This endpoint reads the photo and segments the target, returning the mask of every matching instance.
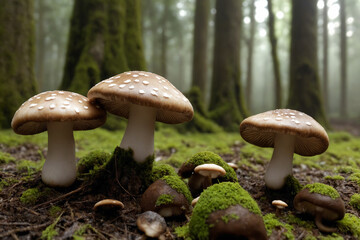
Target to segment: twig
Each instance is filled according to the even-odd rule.
[[[11,233],[12,238],[15,240],[19,240],[19,239],[15,233]]]
[[[32,224],[25,222],[9,222],[11,223],[5,222],[0,222],[0,225],[9,226],[19,225],[23,225],[24,227],[24,225],[28,226]]]
[[[68,197],[68,196],[72,195],[81,191],[85,186],[82,186],[72,191],[62,195],[56,198],[52,199],[48,201],[34,206],[33,208],[35,209],[51,203],[56,202]]]
[[[18,232],[22,232],[33,231],[38,229],[43,228],[51,224],[51,222],[47,222],[39,225],[31,226],[26,227],[16,228],[0,234],[0,238],[3,238],[10,235],[13,236],[13,234],[17,233]]]

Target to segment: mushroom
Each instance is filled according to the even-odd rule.
[[[323,153],[328,147],[329,143],[329,139],[327,134],[323,127],[311,117],[299,111],[288,109],[279,109],[262,113],[246,118],[240,125],[240,135],[248,142],[261,147],[273,147],[274,151],[269,165],[265,174],[265,182],[267,187],[271,189],[278,190],[284,186],[286,177],[292,174],[293,156],[294,153],[305,156],[311,156]]]
[[[212,179],[215,179],[221,176],[224,176],[226,173],[225,169],[218,165],[210,163],[211,164],[205,164],[199,165],[194,168],[194,173],[190,178],[188,184],[188,185],[193,196],[198,196],[203,190],[212,185]]]
[[[49,91],[38,94],[32,97],[22,104],[13,117],[11,125],[16,134],[30,135],[48,131],[48,151],[46,160],[42,170],[42,179],[45,184],[55,187],[65,187],[69,186],[75,181],[76,177],[75,143],[73,135],[73,130],[86,130],[95,128],[101,126],[106,121],[106,114],[104,110],[97,107],[89,102],[87,98],[79,94],[65,91]]]
[[[304,187],[295,197],[293,203],[295,209],[302,213],[307,213],[315,217],[315,223],[320,231],[325,232],[331,233],[336,231],[336,228],[334,228],[324,225],[324,221],[329,223],[335,221],[340,220],[344,217],[345,213],[345,208],[344,203],[340,196],[336,190],[330,186],[323,184],[317,183],[315,184],[309,184]],[[317,190],[320,189],[326,190],[322,192]]]
[[[160,238],[160,236],[166,232],[166,230],[167,226],[164,218],[159,214],[155,212],[151,211],[146,211],[138,216],[136,223],[139,229],[144,232],[147,237],[154,238]]]
[[[273,200],[272,203],[272,205],[276,207],[276,216],[279,216],[280,214],[280,210],[286,208],[284,207],[288,207],[288,204],[281,200]]]
[[[122,209],[124,208],[124,204],[120,201],[112,199],[103,199],[95,204],[93,209],[95,210],[93,211],[102,211],[107,212],[112,211],[115,209]]]
[[[142,195],[140,205],[143,211],[154,211],[165,217],[178,216],[183,215],[189,210],[191,199],[190,193],[185,183],[177,176],[166,176],[152,183]],[[181,189],[188,192],[183,193],[179,190]]]
[[[175,124],[190,121],[193,116],[193,109],[189,100],[166,79],[154,73],[138,71],[130,71],[112,77],[102,81],[88,91],[88,98],[92,101],[96,101],[108,111],[113,114],[128,118],[128,124],[121,142],[120,147],[124,149],[132,148],[134,155],[134,160],[138,163],[143,163],[147,157],[153,154],[154,148],[154,135],[155,121],[158,121],[171,124]]]

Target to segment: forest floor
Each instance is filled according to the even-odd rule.
[[[139,206],[140,196],[123,193],[115,196],[125,204],[124,209],[109,213],[94,212],[93,207],[98,200],[114,196],[89,188],[85,181],[77,180],[71,187],[63,189],[47,188],[41,181],[40,170],[46,156],[46,134],[31,136],[17,136],[10,130],[1,130],[0,138],[0,239],[144,239],[143,234],[136,226],[136,220],[141,211]],[[360,214],[360,201],[356,202],[353,198],[354,194],[360,193],[360,138],[345,132],[329,132],[330,146],[326,153],[313,157],[294,156],[294,176],[302,184],[318,182],[328,184],[336,189],[345,203],[346,217],[337,223],[338,231],[332,234],[321,233],[314,224],[313,219],[298,214],[291,205],[277,216],[265,189],[263,178],[268,160],[271,156],[272,150],[259,148],[244,142],[238,133],[201,134],[197,133],[179,134],[174,129],[161,129],[155,133],[155,160],[172,165],[177,170],[181,163],[198,151],[212,151],[220,155],[225,161],[236,163],[239,167],[236,172],[240,184],[257,202],[264,217],[269,239],[360,239]],[[110,153],[120,140],[123,133],[99,129],[94,131],[76,133],[77,157],[81,158],[93,150],[101,149]],[[179,239],[175,232],[175,228],[186,224],[191,215],[181,218],[166,219],[168,228],[165,239]],[[36,189],[33,197],[28,197],[26,201],[23,193],[29,189]],[[356,125],[352,125],[351,132],[356,135],[359,131]],[[345,125],[335,124],[334,129]],[[272,218],[277,221],[267,221]]]

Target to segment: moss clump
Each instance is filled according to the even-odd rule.
[[[15,158],[10,155],[11,154],[5,153],[0,151],[0,164],[5,164],[11,162],[15,162]]]
[[[162,194],[164,195],[160,195],[157,199],[155,205],[157,207],[163,205],[171,204],[173,202],[174,198],[174,196],[167,194]]]
[[[193,212],[189,225],[190,236],[194,239],[208,239],[209,230],[209,226],[206,222],[210,214],[218,210],[222,210],[226,209],[231,206],[237,205],[241,205],[242,207],[246,208],[251,212],[257,214],[261,216],[261,212],[255,200],[251,197],[249,193],[241,187],[238,183],[226,182],[221,183],[212,185],[203,191],[198,202],[195,206]]]
[[[360,211],[360,194],[356,193],[352,195],[350,200],[350,204],[351,206],[359,211]]]
[[[283,187],[279,190],[266,189],[266,193],[268,198],[272,200],[278,199],[282,199],[285,200],[291,204],[292,204],[292,201],[296,195],[303,187],[297,179],[292,175],[288,175],[285,180],[285,183]]]
[[[22,203],[26,205],[34,205],[41,196],[42,195],[41,191],[37,188],[30,188],[23,192],[20,198],[21,203]]]
[[[49,209],[49,213],[52,217],[56,217],[62,212],[62,208],[58,206],[54,205]]]
[[[195,154],[189,159],[185,162],[183,166],[186,165],[190,167],[188,168],[194,168],[199,165],[204,164],[211,163],[216,164],[224,168],[226,172],[226,175],[222,177],[218,177],[219,181],[224,181],[237,182],[237,177],[235,171],[218,155],[212,152],[208,151],[204,151]]]
[[[351,233],[354,237],[359,238],[360,238],[360,219],[354,215],[349,213],[346,213],[343,219],[337,222],[337,225],[340,232],[345,233]]]
[[[323,179],[330,180],[345,180],[345,178],[343,176],[339,175],[335,175],[331,176],[327,176]]]
[[[50,225],[42,232],[41,239],[51,240],[55,238],[54,237],[58,235],[58,231],[55,228],[56,225],[59,221],[62,215],[59,215],[55,221]]]
[[[100,170],[107,162],[110,158],[110,154],[104,151],[100,150],[96,150],[89,153],[80,159],[77,165],[78,171],[78,175],[81,177],[85,177],[90,175],[90,177],[94,174],[98,173]]]
[[[355,172],[357,173],[354,173],[350,175],[349,180],[356,182],[360,187],[360,173],[359,172]]]
[[[308,189],[310,193],[316,193],[327,196],[331,197],[333,199],[339,198],[340,196],[340,194],[332,187],[328,185],[321,183],[312,183],[314,184],[309,184],[304,186],[304,189]]]
[[[284,223],[281,222],[277,219],[276,218],[275,214],[266,214],[264,217],[264,222],[268,236],[271,236],[274,229],[279,228],[283,228],[287,231],[283,232],[285,239],[293,240],[295,237],[292,232],[293,228],[291,225]]]
[[[238,215],[234,214],[230,214],[228,215],[222,216],[222,221],[226,223],[227,223],[231,220],[235,219],[236,220],[240,218]]]
[[[186,184],[182,180],[179,176],[175,175],[176,176],[165,176],[161,178],[160,179],[165,181],[168,185],[179,193],[183,194],[185,196],[189,203],[192,201],[192,197],[190,192]]]
[[[153,168],[152,169],[151,182],[155,182],[157,180],[165,176],[177,176],[177,173],[176,173],[174,168],[171,166],[167,164],[154,164]]]
[[[190,236],[189,226],[189,222],[188,221],[186,225],[175,228],[175,233],[177,236],[178,237],[185,240],[192,240]]]

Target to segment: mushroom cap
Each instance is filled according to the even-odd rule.
[[[318,193],[310,192],[310,189],[305,188],[299,192],[295,197],[293,203],[295,209],[301,212],[306,212],[314,216],[321,214],[321,218],[326,220],[331,221],[339,220],[343,218],[345,214],[345,208],[343,200],[339,197],[335,199],[331,198],[330,196],[324,195]]]
[[[206,177],[215,178],[216,178],[219,176],[224,176],[226,173],[225,169],[218,165],[209,163],[211,164],[205,164],[199,165],[195,167],[194,172]]]
[[[282,208],[288,207],[288,204],[281,200],[273,200],[272,203],[272,205],[279,209],[284,209]]]
[[[98,202],[94,205],[94,209],[95,211],[100,209],[109,210],[117,208],[122,209],[124,208],[124,204],[120,201],[112,199],[104,199]]]
[[[59,91],[51,91],[43,92],[32,97],[22,104],[20,108],[15,112],[11,125],[14,131],[18,134],[29,135],[43,132],[47,130],[47,122],[67,122],[71,121],[74,122],[73,130],[84,130],[93,129],[100,126],[105,123],[106,117],[106,111],[94,105],[85,97],[76,93],[65,91]]]
[[[153,238],[157,238],[161,235],[166,232],[166,230],[167,226],[164,218],[159,214],[155,212],[151,211],[146,211],[138,216],[136,223],[139,229],[144,232],[146,236]]]
[[[294,152],[300,155],[307,156],[311,156],[323,153],[328,148],[329,142],[329,138],[324,128],[315,120],[307,114],[295,110],[287,109],[277,109],[254,115],[243,120],[240,126],[240,135],[248,142],[261,147],[274,147],[274,142],[276,134],[288,134],[296,137],[294,149]]]
[[[156,120],[161,122],[175,124],[190,121],[193,116],[193,107],[187,98],[166,79],[154,73],[139,71],[130,71],[128,72],[122,73],[100,82],[89,90],[87,97],[91,100],[89,101],[96,101],[108,111],[113,114],[128,118],[129,114],[130,105],[134,104],[157,109]]]

